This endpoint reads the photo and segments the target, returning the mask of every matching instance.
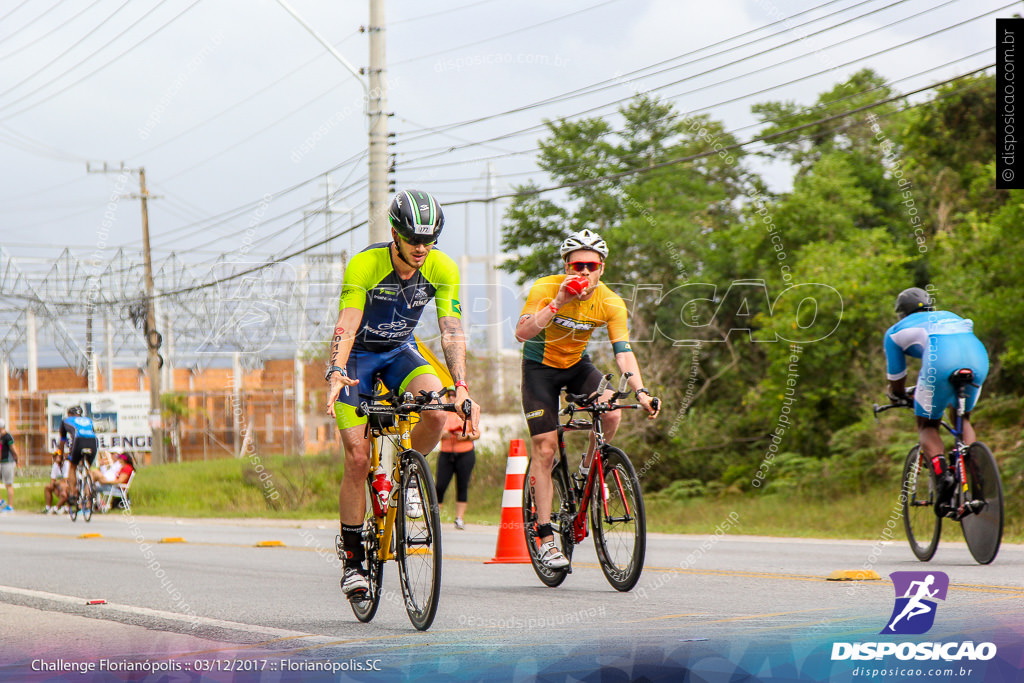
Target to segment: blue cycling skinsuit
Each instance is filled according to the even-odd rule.
[[[966,410],[970,411],[976,403],[989,368],[989,361],[986,349],[973,333],[973,322],[948,311],[920,311],[909,315],[888,329],[884,337],[884,346],[887,362],[887,380],[899,380],[907,375],[906,356],[922,359],[922,363],[914,395],[915,415],[930,419],[941,419],[945,407],[955,405],[956,397],[952,384],[948,381],[951,374],[961,368],[970,368],[974,373],[976,386],[966,386]]]
[[[73,470],[84,459],[92,466],[95,459],[98,447],[92,419],[84,416],[68,416],[62,421],[59,431],[61,443],[70,442],[69,458]]]
[[[453,259],[435,248],[428,253],[423,265],[407,280],[401,280],[395,271],[391,258],[390,243],[376,243],[354,256],[346,267],[339,309],[356,308],[362,310],[362,320],[346,365],[347,376],[360,380],[358,385],[342,392],[335,407],[336,421],[340,430],[366,423],[366,417],[358,417],[354,412],[360,401],[359,393],[370,394],[373,389],[374,377],[379,376],[389,390],[401,394],[412,379],[421,374],[433,374],[432,368],[416,350],[410,339],[426,305],[434,299],[438,317],[461,317],[461,305],[459,301],[459,271]]]

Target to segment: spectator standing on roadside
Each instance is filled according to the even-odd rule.
[[[443,501],[444,495],[454,473],[456,481],[456,508],[455,527],[461,531],[465,528],[464,517],[468,502],[468,490],[471,474],[475,464],[475,450],[472,442],[480,438],[479,429],[466,422],[455,413],[449,413],[441,442],[436,471],[436,489],[439,506]],[[446,400],[453,401],[455,396],[454,386],[446,390]]]
[[[15,511],[12,506],[13,498],[13,488],[15,468],[18,464],[18,457],[14,445],[14,437],[7,430],[6,421],[0,420],[0,479],[6,487],[7,493],[6,500],[0,499],[0,513],[7,513]]]

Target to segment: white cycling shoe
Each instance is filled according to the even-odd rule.
[[[555,545],[553,540],[541,545],[539,549],[539,559],[542,564],[548,568],[553,569],[564,569],[570,566],[569,561]]]

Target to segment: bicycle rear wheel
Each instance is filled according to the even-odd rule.
[[[533,467],[532,459],[524,480],[522,506],[525,538],[532,566],[539,579],[548,587],[557,587],[564,581],[570,571],[569,567],[562,569],[552,569],[541,563],[539,552],[540,541],[536,533],[537,511],[530,482],[531,478],[529,469]],[[565,478],[564,468],[556,464],[551,474],[553,491],[551,517],[550,516],[554,543],[566,558],[571,560],[573,546],[572,535],[572,509],[568,483]]]
[[[397,516],[396,554],[399,565],[401,584],[409,617],[414,626],[421,631],[429,628],[435,616],[439,599],[442,557],[439,508],[436,497],[436,491],[429,467],[423,455],[412,450],[401,453],[401,477]]]
[[[981,442],[975,442],[968,447],[964,456],[964,463],[967,476],[967,490],[965,498],[974,510],[973,514],[967,514],[961,519],[962,531],[971,554],[979,564],[988,564],[994,560],[1000,547],[1004,522],[1004,507],[1001,480],[996,462],[989,448]]]
[[[82,497],[82,481],[80,478],[76,478],[76,482],[78,487],[75,497],[68,496],[68,510],[69,516],[72,522],[76,522]]]
[[[928,561],[932,558],[937,548],[941,532],[942,519],[935,514],[934,507],[937,484],[937,478],[930,464],[925,457],[920,454],[920,446],[916,445],[909,452],[905,462],[902,481],[901,497],[905,532],[912,551],[919,560]]]
[[[367,518],[364,524],[363,539],[365,557],[368,575],[367,580],[369,587],[364,600],[354,600],[350,601],[353,612],[359,621],[366,623],[373,619],[378,608],[381,597],[382,576],[384,563],[378,559],[377,522],[372,510],[368,506]]]
[[[81,503],[83,519],[87,523],[91,521],[93,512],[95,499],[93,486],[90,479],[84,481],[84,486],[81,490]]]
[[[644,506],[639,482],[634,469],[626,454],[618,448],[605,445],[602,450],[604,487],[597,481],[591,496],[590,514],[595,546],[600,564],[608,581],[617,591],[629,591],[637,584],[643,568],[646,543],[646,526]],[[603,491],[606,486],[608,494],[606,499]]]

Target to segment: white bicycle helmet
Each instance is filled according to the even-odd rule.
[[[571,234],[562,243],[560,249],[560,255],[564,261],[569,253],[581,249],[585,249],[594,251],[600,254],[603,261],[608,255],[608,250],[606,242],[597,234],[588,229],[584,229]]]

